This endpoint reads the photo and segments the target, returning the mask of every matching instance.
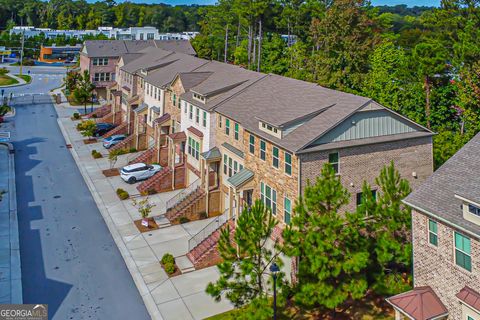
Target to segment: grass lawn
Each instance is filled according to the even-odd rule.
[[[357,302],[349,306],[347,310],[343,313],[337,312],[335,315],[331,314],[326,314],[318,310],[306,311],[294,306],[288,306],[284,308],[279,308],[277,316],[278,320],[285,320],[289,319],[300,320],[320,319],[329,320],[394,320],[394,311],[382,298],[368,298],[363,301]],[[206,320],[234,320],[242,313],[242,309],[235,309],[230,311],[207,318]]]
[[[16,84],[19,82],[15,79],[14,79],[6,74],[2,74],[4,75],[0,75],[0,86],[4,86]]]
[[[32,82],[31,81],[31,76],[29,75],[21,74],[23,75],[16,74],[17,77],[21,78],[27,82],[28,83]]]

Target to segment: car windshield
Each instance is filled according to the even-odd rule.
[[[104,139],[106,140],[104,141],[110,141],[114,138],[110,137],[108,137]]]

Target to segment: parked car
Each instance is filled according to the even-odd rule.
[[[107,149],[108,149],[122,141],[126,138],[126,135],[122,134],[118,135],[113,135],[103,140],[103,146]]]
[[[109,131],[113,129],[116,126],[110,123],[97,123],[96,125],[96,129],[94,133],[95,138],[96,137],[101,136],[105,134]]]
[[[144,180],[149,178],[161,170],[163,168],[159,165],[154,165],[156,164],[151,165],[143,163],[136,163],[123,167],[120,171],[120,175],[123,180],[128,183],[132,184],[140,180]]]

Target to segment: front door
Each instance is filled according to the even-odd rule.
[[[245,190],[243,193],[245,205],[249,208],[252,206],[253,202],[253,189],[249,189],[251,190]]]

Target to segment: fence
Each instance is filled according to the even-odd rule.
[[[3,98],[3,102],[8,104],[11,105],[21,105],[44,104],[49,104],[54,102],[53,97],[52,97],[48,94],[43,94],[39,93],[41,94],[21,94],[17,95],[5,96]]]

